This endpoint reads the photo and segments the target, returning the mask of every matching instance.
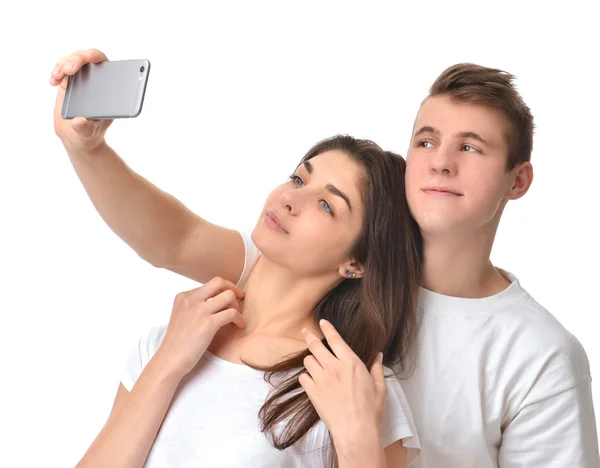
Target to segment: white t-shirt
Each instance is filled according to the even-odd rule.
[[[321,421],[295,445],[283,451],[274,448],[266,435],[259,430],[259,411],[272,387],[264,380],[264,372],[255,370],[247,366],[226,361],[206,352],[192,372],[185,377],[175,395],[144,466],[150,468],[208,467],[213,468],[269,468],[330,467],[329,435],[325,424]],[[413,420],[406,399],[396,378],[386,378],[388,390],[385,417],[382,426],[382,436],[385,447],[400,439],[408,449],[409,460],[415,459],[420,451]],[[133,349],[128,359],[122,380],[124,387],[130,391],[147,363],[156,352],[168,327],[160,326],[151,329]],[[392,375],[391,370],[386,369],[386,375]]]
[[[597,432],[592,399],[590,370],[586,353],[576,338],[526,292],[512,274],[504,272],[511,282],[508,288],[496,295],[481,299],[468,299],[445,296],[420,288],[419,312],[422,319],[416,349],[416,369],[410,377],[401,381],[414,417],[420,439],[422,452],[414,466],[421,468],[542,468],[559,467],[600,468]],[[240,284],[246,281],[260,254],[247,233],[241,233],[246,246],[246,260]]]

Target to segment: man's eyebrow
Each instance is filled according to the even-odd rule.
[[[331,184],[326,184],[326,189],[331,193],[342,198],[346,203],[350,211],[352,211],[351,204],[348,196],[338,189],[338,188]]]
[[[460,138],[470,138],[478,141],[486,145],[491,146],[489,142],[484,139],[481,135],[475,132],[471,131],[465,131],[463,132],[458,132],[453,136]],[[431,133],[437,136],[440,136],[440,131],[434,127],[428,126],[422,126],[414,135],[414,137],[424,133]]]
[[[464,132],[460,132],[455,135],[456,136],[460,138],[470,138],[479,141],[484,144],[488,146],[490,146],[490,144],[481,136],[477,133],[472,131],[468,131]]]
[[[429,126],[422,126],[414,135],[415,137],[421,134],[426,133],[432,133],[436,135],[438,135],[440,134],[439,130],[433,127]]]

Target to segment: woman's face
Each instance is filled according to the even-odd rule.
[[[314,157],[299,166],[287,182],[274,189],[267,199],[264,208],[252,234],[253,241],[266,257],[298,274],[306,276],[319,276],[336,274],[341,266],[350,259],[350,252],[362,228],[364,209],[360,194],[361,178],[364,174],[362,167],[340,150],[330,150]]]

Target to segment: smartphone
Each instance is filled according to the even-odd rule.
[[[72,119],[76,117],[83,117],[96,120],[137,117],[141,112],[150,69],[150,61],[143,59],[136,60],[106,61],[95,64],[90,63],[83,66],[76,74],[69,76],[61,113],[64,119]]]

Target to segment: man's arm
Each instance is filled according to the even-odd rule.
[[[597,432],[591,392],[591,376],[577,386],[524,406],[503,431],[501,446],[499,452],[499,468],[550,467],[596,468],[600,467]]]
[[[238,281],[244,265],[244,244],[238,232],[212,224],[193,213],[175,198],[159,189],[128,167],[115,151],[106,144],[105,133],[113,121],[108,120],[90,121],[79,117],[72,120],[65,120],[60,116],[69,75],[75,74],[83,65],[108,60],[104,54],[95,48],[70,54],[58,61],[50,76],[50,83],[58,88],[54,112],[54,123],[55,131],[65,147],[76,172],[97,211],[112,230],[131,247],[142,258],[155,266],[168,269],[203,283],[217,275],[234,283]]]

